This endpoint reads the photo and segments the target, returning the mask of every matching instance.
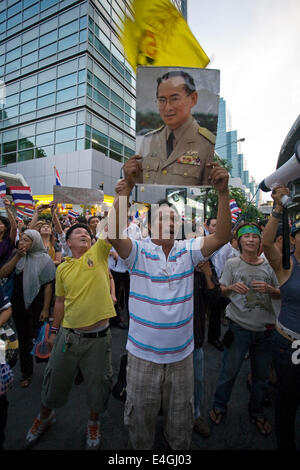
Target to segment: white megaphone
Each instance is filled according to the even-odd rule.
[[[300,177],[300,140],[298,140],[295,146],[295,153],[287,162],[266,178],[259,184],[259,188],[264,192],[268,192],[275,188],[276,186],[281,185],[286,186],[289,182],[294,180]],[[286,195],[281,198],[282,203],[285,207],[291,202],[291,198]]]

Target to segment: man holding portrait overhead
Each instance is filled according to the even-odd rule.
[[[208,179],[209,170],[205,165],[214,159],[214,148],[216,137],[212,132],[198,124],[191,114],[193,107],[197,104],[198,96],[193,78],[187,72],[179,71],[169,71],[157,80],[156,100],[160,116],[165,125],[144,135],[138,154],[143,157],[141,164],[141,170],[137,183],[143,183],[167,185],[196,186],[206,186],[210,184]]]

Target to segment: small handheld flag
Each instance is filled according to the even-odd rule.
[[[26,207],[19,209],[18,207],[17,212],[17,219],[21,218],[22,221],[25,217],[26,218],[32,219],[32,218],[34,214],[34,210]]]
[[[22,221],[24,219],[24,215],[23,215],[22,211],[17,210],[16,217],[17,221]]]
[[[10,186],[9,189],[13,199],[15,206],[24,206],[32,208],[33,206],[33,201],[32,197],[31,188],[30,187],[22,186]]]
[[[56,170],[56,166],[54,166],[54,170],[55,178],[56,183],[54,183],[58,186],[62,186],[62,185],[61,181],[60,176],[57,169]]]
[[[4,180],[2,179],[0,179],[0,196],[1,198],[6,197],[6,185]]]
[[[71,210],[69,210],[68,213],[68,217],[69,217],[73,219],[77,219],[79,217],[79,213],[75,211]]]
[[[232,223],[235,223],[238,219],[239,215],[242,211],[241,208],[239,208],[234,198],[229,201],[229,205],[231,213]]]

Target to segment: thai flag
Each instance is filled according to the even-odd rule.
[[[242,211],[238,206],[235,200],[233,199],[229,201],[229,204],[231,213],[232,223],[235,223],[238,219],[239,215]]]
[[[24,218],[25,217],[23,212],[18,209],[17,208],[17,212],[16,217],[17,221],[22,221]]]
[[[28,219],[32,219],[34,212],[34,210],[29,208],[30,207],[24,207],[23,211],[22,211],[24,216],[28,218]]]
[[[56,170],[56,166],[54,166],[54,172],[55,176],[56,186],[62,186],[62,185],[61,181],[60,176],[57,169]],[[61,204],[62,208],[65,209],[65,205],[63,204]]]
[[[32,197],[31,188],[30,187],[20,186],[10,186],[9,189],[13,199],[15,206],[21,206],[33,208],[33,201]]]
[[[4,180],[2,179],[0,179],[0,197],[6,197],[6,185]]]
[[[68,216],[73,219],[77,219],[79,217],[79,213],[75,211],[71,210],[68,211]]]
[[[62,185],[59,173],[58,172],[58,171],[54,165],[55,175],[56,185],[59,186],[61,186]]]

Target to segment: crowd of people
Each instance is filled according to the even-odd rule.
[[[124,179],[118,182],[113,210],[102,218],[97,216],[82,217],[73,221],[59,217],[55,202],[50,203],[52,220],[45,220],[41,206],[37,206],[32,220],[16,222],[8,199],[4,199],[7,217],[0,216],[0,330],[12,318],[19,342],[19,359],[17,365],[21,371],[21,387],[30,387],[34,372],[33,343],[41,326],[45,321],[50,323],[50,335],[47,340],[51,353],[45,368],[40,398],[40,409],[29,430],[24,430],[24,448],[31,448],[55,420],[56,409],[65,405],[74,382],[79,379],[84,382],[88,410],[85,449],[94,450],[101,446],[101,415],[108,407],[113,384],[111,326],[127,330],[126,359],[126,399],[123,418],[129,434],[128,450],[149,450],[153,448],[158,414],[163,416],[164,436],[172,450],[190,450],[193,431],[208,439],[211,425],[220,426],[227,410],[233,388],[245,357],[250,356],[249,385],[250,393],[248,409],[249,418],[263,436],[274,432],[264,413],[270,377],[276,378],[275,432],[279,449],[296,449],[295,420],[300,401],[300,364],[294,360],[295,346],[300,339],[300,221],[293,223],[290,234],[291,246],[290,269],[282,268],[281,197],[289,191],[282,186],[273,191],[274,209],[265,226],[245,220],[233,229],[229,205],[228,172],[216,163],[208,164],[211,183],[218,192],[217,215],[205,222],[203,237],[193,231],[178,238],[183,219],[165,199],[149,209],[147,231],[128,215],[129,199],[139,171],[139,158],[134,156],[124,164]],[[207,324],[207,341],[222,354],[222,363],[208,417],[203,414],[204,372],[204,344]],[[9,408],[6,393],[0,395],[0,448],[4,446],[6,421]],[[227,328],[221,338],[221,323]]]

